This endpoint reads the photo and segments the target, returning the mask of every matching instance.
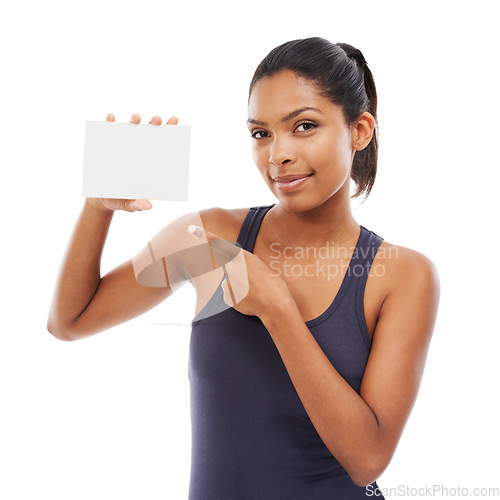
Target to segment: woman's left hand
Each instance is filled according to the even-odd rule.
[[[225,303],[243,314],[257,316],[261,319],[268,316],[274,307],[281,306],[288,301],[293,301],[286,282],[262,260],[257,256],[198,226],[189,226],[197,228],[193,234],[202,240],[208,242],[214,252],[218,252],[228,260],[223,266],[225,277],[221,285],[223,290]]]

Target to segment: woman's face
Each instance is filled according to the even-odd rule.
[[[251,134],[253,158],[266,183],[285,208],[304,211],[319,206],[343,188],[349,197],[351,165],[355,150],[351,139],[357,135],[344,124],[341,108],[319,94],[309,82],[290,71],[286,70],[272,76],[263,78],[256,83],[251,93],[248,108],[248,128]],[[282,190],[274,180],[277,176],[294,175],[311,176],[293,187],[285,184]],[[303,108],[307,107],[317,108],[299,112]]]

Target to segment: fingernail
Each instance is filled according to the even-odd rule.
[[[196,236],[198,235],[198,227],[194,225],[189,225],[188,228],[187,228],[190,233]]]

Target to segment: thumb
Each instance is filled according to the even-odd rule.
[[[146,199],[137,199],[133,200],[128,200],[129,209],[132,211],[137,211],[148,210],[152,208],[152,205],[150,201]]]

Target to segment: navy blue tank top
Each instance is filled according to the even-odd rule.
[[[223,301],[222,278],[217,289],[205,306],[193,320],[189,349],[188,374],[190,386],[192,438],[191,474],[189,492],[189,500],[343,500],[368,499],[367,491],[377,492],[378,487],[375,480],[369,488],[357,486],[324,444],[312,423],[295,389],[273,340],[259,317],[242,314]],[[363,308],[364,291],[370,266],[383,239],[362,225],[360,235],[338,293],[329,307],[318,317],[306,322],[315,339],[338,372],[358,393],[371,346]],[[255,241],[264,216],[274,205],[251,207],[243,223],[236,244],[253,253]],[[377,499],[384,499],[379,490]]]

